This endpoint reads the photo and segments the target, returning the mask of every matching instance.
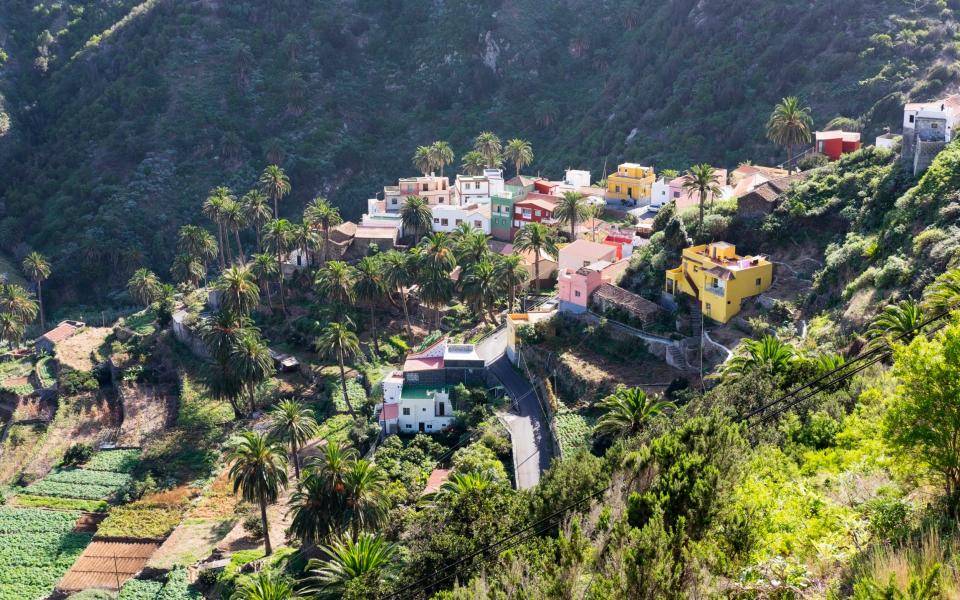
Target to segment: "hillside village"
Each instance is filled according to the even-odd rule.
[[[491,513],[515,511],[518,498],[536,498],[540,517],[574,499],[555,490],[563,464],[593,465],[607,451],[626,458],[626,436],[666,434],[662,416],[687,409],[711,413],[695,399],[742,393],[761,405],[808,379],[828,376],[899,330],[881,328],[887,304],[909,302],[907,277],[890,279],[890,296],[865,295],[868,285],[837,277],[839,246],[791,243],[790,223],[812,222],[832,208],[800,215],[797,198],[854,180],[856,168],[900,170],[919,190],[947,153],[960,119],[960,95],[904,106],[902,129],[863,144],[857,131],[811,131],[802,109],[782,124],[771,116],[770,138],[788,148],[790,158],[780,165],[695,165],[683,173],[627,161],[598,175],[571,167],[555,179],[523,172],[535,160],[530,143],[481,132],[456,175],[446,176],[455,156],[445,141],[418,148],[412,163],[421,172],[372,191],[362,218],[350,223],[322,197],[307,205],[299,223],[279,217],[293,182],[278,165],[268,166],[246,194],[218,186],[197,209],[207,223],[182,227],[169,277],[140,268],[126,286],[131,308],[113,322],[95,311],[45,323],[42,256],[24,262],[26,281],[5,283],[0,301],[0,410],[0,478],[5,506],[0,509],[0,531],[9,542],[0,556],[0,598],[75,597],[94,589],[124,599],[237,597],[277,574],[310,571],[321,583],[317,597],[439,597],[478,583],[479,559],[458,583],[420,584],[440,567],[454,569],[458,553],[444,547],[432,509],[457,522],[456,498],[467,489],[490,494]],[[807,597],[780,594],[776,560],[792,560],[791,589],[822,592],[838,574],[833,562],[814,574],[809,547],[828,544],[846,560],[869,518],[786,550],[768,539],[751,541],[741,575],[723,574],[730,597]],[[382,562],[353,580],[339,564],[360,542],[383,546]],[[757,470],[737,493],[789,494]],[[849,303],[835,323],[823,316],[828,288]],[[505,518],[476,544],[492,543],[519,522]],[[585,532],[567,522],[566,541],[603,530],[584,515]],[[400,557],[394,544],[405,544],[403,578],[381,575]],[[832,444],[792,448],[800,463]],[[952,235],[944,228],[917,243],[928,249]],[[785,421],[780,430],[808,433],[818,411],[803,425]],[[474,512],[464,518],[456,535],[469,539]],[[831,494],[830,512],[854,511]],[[870,266],[872,280],[880,290],[883,270]],[[933,285],[941,273],[923,274],[923,285]],[[851,388],[834,388],[827,406]],[[829,204],[848,192],[829,189]],[[584,594],[594,584],[573,577]]]

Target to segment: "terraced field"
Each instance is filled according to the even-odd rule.
[[[52,590],[54,586],[90,542],[92,534],[72,532],[81,513],[77,511],[51,511],[39,509],[0,507],[0,600],[19,600],[46,597]]]

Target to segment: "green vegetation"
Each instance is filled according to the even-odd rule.
[[[0,592],[0,600],[19,600],[44,596],[51,592],[54,585],[88,544],[92,534],[70,532],[81,513],[74,511],[62,512],[36,509],[0,507]]]
[[[15,497],[17,506],[27,508],[46,508],[58,510],[98,512],[106,512],[109,507],[108,502],[101,500],[88,500],[76,498],[71,498],[47,496],[37,496],[26,494],[19,494]]]
[[[90,460],[85,463],[84,469],[94,471],[107,471],[119,473],[132,473],[135,469],[138,463],[141,453],[139,449],[120,449],[116,450],[102,450],[96,453]]]
[[[160,580],[129,580],[123,586],[117,600],[201,600],[204,596],[189,584],[186,568],[174,568]]]
[[[557,413],[556,420],[557,435],[562,454],[567,457],[580,448],[588,448],[590,443],[592,428],[590,421],[582,415],[565,409]]]
[[[41,480],[28,486],[25,491],[31,495],[97,500],[110,499],[129,485],[132,479],[128,474],[103,471],[92,471],[84,469],[54,471]]]
[[[183,514],[183,508],[178,506],[157,505],[144,501],[112,509],[108,517],[99,526],[97,532],[98,536],[152,539],[165,539],[179,523]]]

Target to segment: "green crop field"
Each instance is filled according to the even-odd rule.
[[[188,581],[186,570],[182,568],[175,568],[166,577],[166,581],[138,580],[130,580],[123,585],[118,600],[200,600],[204,597],[197,591],[192,589]]]
[[[556,417],[557,433],[562,453],[566,455],[573,452],[577,449],[587,447],[590,441],[592,426],[589,420],[580,414],[572,412],[561,412]]]
[[[43,479],[27,487],[26,493],[34,495],[86,499],[106,499],[111,497],[129,484],[131,478],[129,474],[81,469],[71,469],[62,471],[52,472]]]
[[[142,451],[135,449],[121,449],[119,450],[103,450],[96,453],[84,466],[84,470],[97,471],[106,471],[118,473],[131,473],[136,467]]]
[[[0,600],[19,600],[46,597],[63,574],[73,563],[90,541],[92,535],[87,533],[73,533],[72,529],[80,514],[76,511],[60,512],[37,509],[0,507]]]

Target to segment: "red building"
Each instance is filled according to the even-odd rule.
[[[528,194],[524,199],[514,203],[513,226],[514,233],[528,223],[539,223],[552,221],[554,217],[554,211],[560,200],[560,197],[534,192]]]
[[[859,150],[861,146],[860,133],[856,132],[847,132],[836,130],[834,131],[816,132],[816,151],[830,158],[830,160],[837,160],[844,154],[851,153]]]

